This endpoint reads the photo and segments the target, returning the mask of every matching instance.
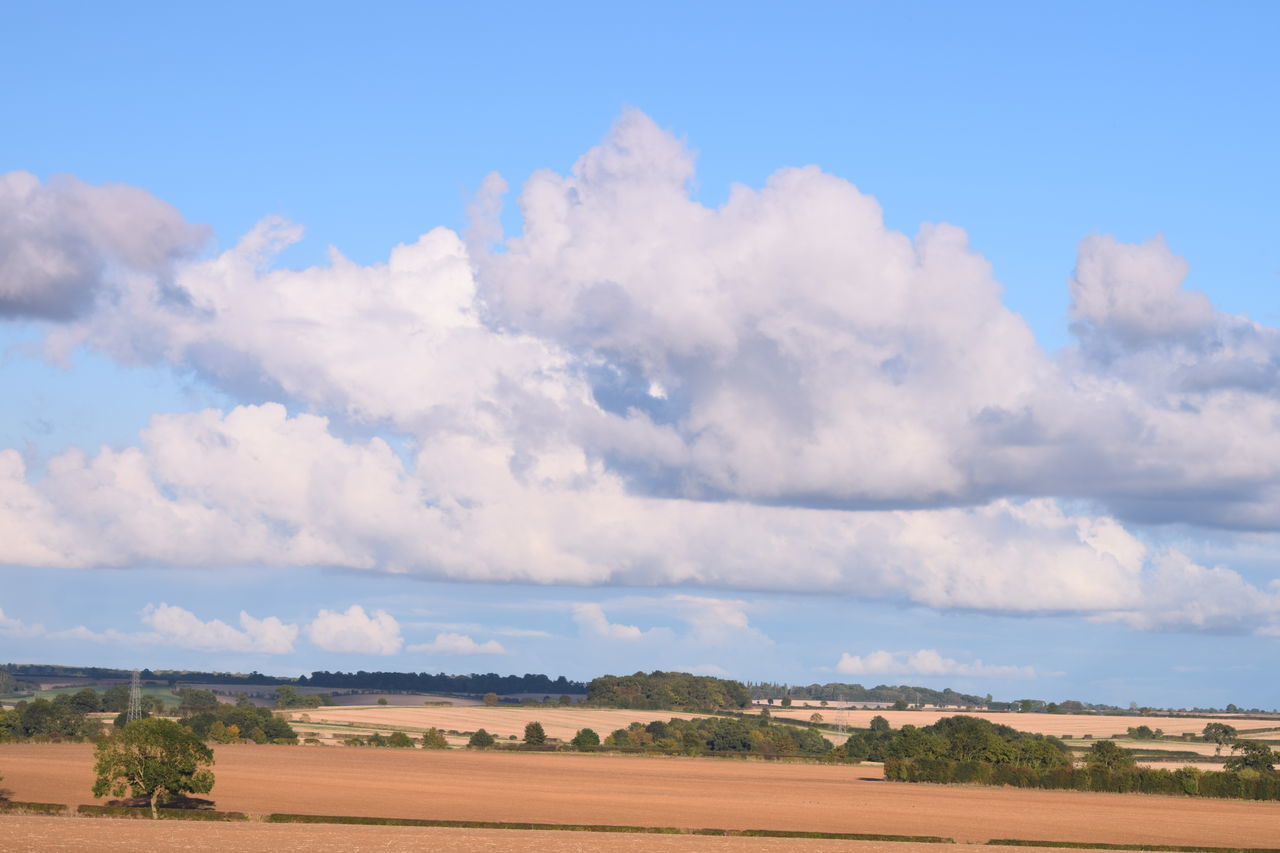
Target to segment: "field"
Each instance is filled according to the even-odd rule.
[[[1209,722],[1222,722],[1240,729],[1261,728],[1270,725],[1280,727],[1280,720],[1263,721],[1229,716],[1211,718],[1189,717],[1154,717],[965,711],[946,710],[898,711],[813,708],[793,708],[787,709],[771,708],[770,713],[777,719],[808,720],[813,713],[820,713],[827,723],[841,722],[852,727],[867,728],[874,716],[884,716],[895,729],[907,724],[922,726],[930,724],[941,718],[958,715],[975,716],[1022,731],[1077,738],[1085,734],[1100,738],[1125,733],[1128,728],[1146,725],[1153,729],[1163,729],[1166,735],[1199,734]]]
[[[193,850],[216,849],[224,853],[258,853],[264,849],[286,853],[343,853],[362,850],[399,851],[430,849],[436,853],[469,853],[473,851],[559,853],[775,853],[939,853],[935,844],[836,841],[803,839],[729,838],[649,835],[612,835],[580,832],[386,827],[279,825],[257,823],[219,824],[26,817],[0,817],[0,850],[38,850],[48,853],[78,853],[90,849],[107,853],[134,853],[139,850]],[[968,846],[965,853],[1008,853],[1010,847]],[[1018,848],[1023,853],[1045,853],[1045,848]]]
[[[233,745],[216,747],[217,784],[211,796],[218,808],[259,814],[271,812],[472,820],[626,824],[656,826],[742,828],[947,836],[968,843],[1003,838],[1149,844],[1276,847],[1280,804],[1129,795],[950,786],[888,784],[879,779],[878,768],[867,766],[792,764],[716,759],[661,758],[602,755],[489,753]],[[12,799],[76,804],[91,802],[91,746],[81,744],[0,744],[0,770]],[[566,841],[582,846],[559,849],[663,849],[712,849],[712,839],[692,839],[688,846],[661,847],[653,836],[640,836],[635,846],[602,847],[604,835]],[[48,826],[100,825],[115,822],[49,818]],[[325,827],[325,833],[363,832],[363,828]],[[313,828],[287,827],[305,837]],[[744,839],[732,839],[735,849],[747,849]],[[208,832],[251,832],[217,827]]]
[[[696,715],[667,711],[643,711],[546,706],[487,706],[443,707],[375,705],[328,707],[292,712],[287,716],[301,735],[312,730],[322,738],[335,738],[372,731],[388,732],[402,730],[418,735],[428,727],[466,732],[483,728],[500,739],[522,738],[525,724],[532,721],[540,721],[547,736],[568,741],[580,728],[593,728],[602,737],[619,728],[624,728],[634,721],[668,720],[677,717],[689,718]],[[452,737],[454,743],[465,743],[466,737]]]

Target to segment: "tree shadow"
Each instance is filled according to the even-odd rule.
[[[160,808],[169,809],[192,810],[213,810],[215,804],[214,801],[200,798],[179,796],[158,804]],[[150,809],[150,800],[145,797],[133,797],[135,798],[114,799],[107,802],[107,806],[146,809]]]

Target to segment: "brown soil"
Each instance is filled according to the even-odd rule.
[[[38,850],[53,853],[79,853],[90,850],[112,853],[135,853],[140,850],[218,850],[222,853],[257,853],[264,850],[311,853],[345,853],[349,851],[433,851],[437,853],[470,853],[476,851],[527,853],[710,853],[891,853],[941,853],[937,845],[929,844],[816,840],[637,835],[608,835],[598,833],[390,827],[357,827],[326,825],[208,824],[166,821],[106,820],[14,816],[0,818],[0,850]],[[967,846],[964,853],[1008,853],[1010,847]],[[1042,848],[1017,848],[1022,853],[1063,853]]]
[[[1280,804],[1148,796],[884,783],[874,767],[783,764],[770,762],[561,754],[520,754],[232,745],[216,747],[214,799],[218,809],[255,813],[280,812],[443,819],[626,824],[686,827],[759,828],[866,833],[942,835],[967,843],[1006,838],[1157,844],[1274,847],[1280,822]],[[11,799],[75,804],[90,802],[92,748],[88,745],[0,744],[0,762]]]

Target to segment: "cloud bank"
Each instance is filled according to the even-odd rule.
[[[1277,532],[1280,520],[1280,330],[1221,312],[1183,284],[1187,266],[1158,238],[1135,246],[1097,235],[1084,239],[1068,283],[1074,344],[1058,354],[1039,350],[1024,321],[1005,306],[990,267],[954,225],[924,225],[914,237],[886,228],[878,203],[848,182],[812,167],[777,171],[761,188],[736,187],[722,206],[709,209],[689,197],[695,162],[688,148],[641,113],[630,112],[565,175],[537,172],[519,194],[524,232],[504,240],[498,221],[505,181],[486,179],[467,239],[439,227],[366,267],[334,254],[326,267],[273,270],[273,256],[302,235],[298,226],[268,218],[232,248],[202,260],[182,259],[203,233],[144,191],[37,182],[18,172],[4,178],[0,216],[15,222],[0,287],[0,312],[49,319],[47,350],[55,358],[83,345],[127,363],[161,363],[196,372],[245,404],[226,411],[156,415],[133,448],[64,451],[34,477],[17,450],[0,450],[0,563],[52,566],[326,565],[458,580],[819,592],[1005,612],[1077,612],[1147,630],[1273,630],[1280,618],[1278,597],[1225,566],[1199,566],[1175,550],[1149,548],[1134,526],[1156,521]],[[403,645],[393,618],[356,609],[318,617],[306,634],[324,648],[392,654]],[[588,609],[574,615],[583,630],[624,639],[643,632]],[[743,611],[703,607],[707,636],[748,625]],[[135,229],[107,227],[102,211],[128,210]]]

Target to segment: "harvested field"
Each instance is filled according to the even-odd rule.
[[[402,707],[376,706],[324,707],[290,714],[291,721],[300,720],[305,714],[309,722],[296,722],[297,727],[304,729],[315,723],[352,724],[363,731],[409,729],[419,734],[428,727],[435,727],[442,730],[473,731],[483,728],[503,740],[513,735],[522,738],[525,724],[532,721],[539,721],[549,737],[569,741],[580,728],[593,728],[602,738],[614,730],[625,727],[636,721],[647,722],[657,719],[690,718],[696,715],[665,711],[644,711],[563,707],[478,706],[458,707]]]
[[[216,824],[61,818],[13,817],[0,819],[0,850],[39,850],[54,853],[80,853],[85,850],[127,853],[143,850],[216,849],[225,853],[258,853],[263,850],[310,853],[334,853],[350,851],[418,851],[427,849],[441,853],[470,853],[476,851],[523,853],[688,853],[740,851],[750,853],[939,853],[939,846],[931,844],[782,839],[636,835],[612,835],[577,832],[334,826],[328,825]],[[1009,853],[1010,847],[968,846],[965,853]],[[1046,853],[1045,848],[1016,848],[1024,853]]]
[[[1087,733],[1097,738],[1126,733],[1128,728],[1146,725],[1153,729],[1162,729],[1167,735],[1199,734],[1209,722],[1222,722],[1240,729],[1261,728],[1275,724],[1275,720],[1247,720],[1236,717],[1206,718],[1178,717],[1153,717],[963,711],[900,711],[850,710],[794,707],[789,709],[769,708],[775,719],[808,720],[813,713],[821,713],[826,722],[842,722],[849,726],[867,728],[874,716],[884,716],[895,729],[907,724],[919,726],[929,725],[941,718],[959,715],[980,717],[1022,731],[1058,736],[1068,734],[1075,738]]]
[[[463,820],[522,821],[574,824],[589,823],[947,836],[965,842],[1012,838],[1148,844],[1275,847],[1280,804],[1149,796],[883,783],[877,767],[605,755],[448,752],[234,745],[216,747],[217,784],[212,794],[218,809],[261,814],[271,812]],[[91,748],[83,744],[2,744],[0,750],[5,785],[14,799],[75,804],[91,802]]]

